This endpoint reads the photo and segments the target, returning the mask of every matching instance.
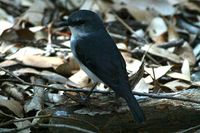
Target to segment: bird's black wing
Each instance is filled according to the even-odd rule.
[[[126,83],[128,79],[127,75],[125,62],[114,42],[111,38],[106,31],[102,30],[94,34],[92,34],[84,38],[82,38],[72,43],[72,45],[75,45],[75,49],[77,58],[92,72],[102,81],[107,85],[113,89],[116,87],[118,88],[121,86],[118,86],[122,79]],[[129,87],[126,88],[129,89]]]

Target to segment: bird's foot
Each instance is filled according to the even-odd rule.
[[[96,88],[97,84],[96,82],[93,87],[91,89],[86,96],[87,97],[81,98],[80,103],[84,105],[88,105],[89,104],[90,96],[95,88]]]

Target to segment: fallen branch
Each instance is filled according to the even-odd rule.
[[[11,75],[13,77],[17,79],[22,84],[31,86],[35,86],[42,87],[48,89],[53,89],[59,91],[74,92],[78,92],[78,93],[82,92],[85,93],[89,93],[90,91],[91,90],[87,90],[78,88],[79,89],[75,88],[71,89],[72,88],[65,88],[63,85],[62,88],[48,86],[46,85],[37,84],[29,83],[18,77],[12,73],[5,69],[1,67],[0,68],[0,69]],[[147,96],[151,98],[162,99],[166,99],[177,100],[186,102],[190,102],[198,104],[200,104],[200,101],[195,100],[186,98],[177,97],[169,96],[169,93],[168,95],[164,94],[154,94],[137,92],[133,92],[134,95],[143,96]],[[95,90],[92,92],[95,93],[108,94],[115,93],[112,91],[108,91],[110,92],[105,91],[101,91]]]

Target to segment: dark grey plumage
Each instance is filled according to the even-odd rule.
[[[134,117],[137,122],[143,122],[145,119],[143,112],[133,94],[132,94],[130,85],[129,85],[125,62],[116,45],[110,36],[107,32],[104,26],[102,21],[97,14],[91,11],[85,10],[81,10],[75,12],[71,14],[66,22],[69,26],[72,33],[71,40],[71,49],[73,54],[79,63],[82,69],[96,82],[102,82],[111,88],[118,95],[125,99]]]

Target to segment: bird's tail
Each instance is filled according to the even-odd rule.
[[[129,95],[126,95],[125,99],[128,105],[128,107],[129,107],[132,114],[136,122],[141,123],[145,121],[145,116],[142,109],[141,108],[138,103],[136,99],[132,93],[131,92],[127,94]]]

